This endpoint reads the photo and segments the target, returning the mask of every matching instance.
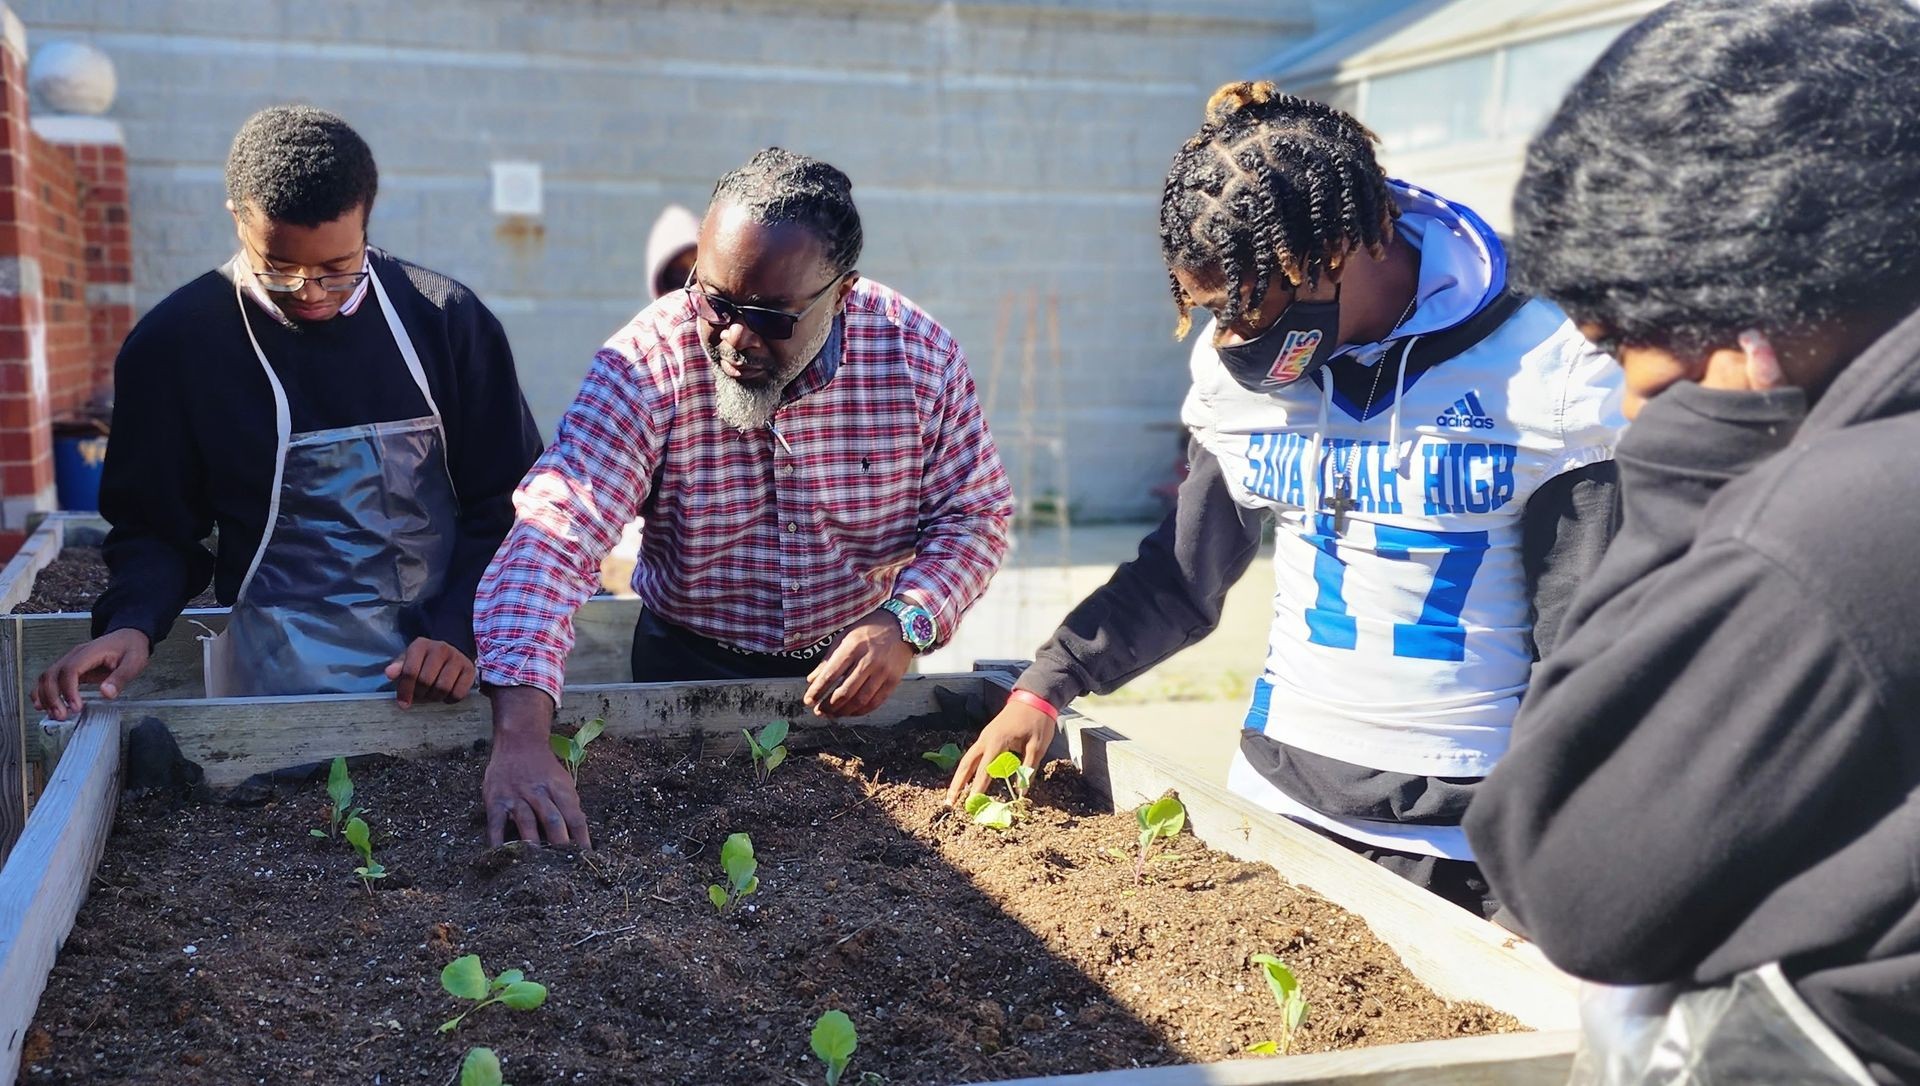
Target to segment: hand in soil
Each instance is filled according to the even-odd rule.
[[[988,724],[961,758],[953,774],[945,801],[951,806],[972,794],[985,792],[992,781],[987,769],[1000,754],[1010,751],[1021,757],[1026,767],[1037,770],[1055,734],[1057,724],[1047,715],[1028,705],[1012,701]]]
[[[150,646],[147,636],[138,630],[121,629],[74,647],[40,676],[33,693],[34,706],[57,720],[64,721],[78,714],[83,705],[79,687],[83,683],[98,683],[103,697],[113,699],[146,668],[149,658]]]
[[[845,632],[824,661],[808,675],[809,685],[802,702],[819,716],[858,717],[877,710],[898,686],[913,658],[912,647],[902,638],[899,620],[886,609],[877,609]]]
[[[410,708],[415,700],[439,700],[450,704],[463,700],[470,693],[476,678],[476,670],[472,660],[454,646],[444,642],[422,637],[416,638],[404,653],[386,667],[386,678],[397,681],[396,700],[401,708]]]
[[[587,822],[572,778],[549,746],[555,705],[546,693],[533,687],[506,687],[491,689],[494,723],[494,746],[481,784],[490,847],[504,845],[506,828],[510,819],[520,840],[535,847],[543,842],[591,847]]]

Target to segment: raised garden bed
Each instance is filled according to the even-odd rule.
[[[1248,956],[1276,952],[1302,971],[1312,1009],[1299,1041],[1306,1050],[1572,1023],[1570,987],[1526,946],[1306,832],[1252,810],[1081,718],[1065,744],[1083,771],[1058,763],[1037,788],[1044,805],[1003,835],[940,808],[939,776],[917,753],[967,734],[950,715],[959,696],[988,712],[1005,693],[1000,675],[911,679],[872,723],[906,729],[796,731],[794,759],[757,788],[743,759],[716,763],[739,726],[792,710],[795,683],[592,687],[570,693],[566,722],[604,715],[615,738],[593,748],[582,773],[597,836],[595,853],[486,854],[472,818],[485,717],[464,706],[404,715],[368,698],[200,700],[121,708],[163,715],[216,786],[326,748],[341,753],[467,751],[360,768],[358,798],[372,807],[376,852],[393,873],[368,895],[346,850],[304,836],[325,814],[318,782],[253,810],[141,800],[120,818],[115,842],[31,1035],[34,947],[50,953],[105,839],[117,771],[118,722],[92,711],[74,733],[44,805],[0,880],[0,935],[15,1053],[28,1046],[28,1081],[447,1081],[468,1044],[488,1044],[507,1058],[509,1082],[821,1082],[806,1053],[806,1026],[826,1007],[847,1009],[863,1034],[854,1072],[877,1071],[889,1083],[978,1081],[1225,1058],[1276,1034],[1279,1016]],[[1341,1082],[1446,1081],[1433,1068],[1472,1066],[1470,1081],[1543,1082],[1566,1073],[1566,1038],[1523,1035],[1226,1065],[1115,1072],[1114,1082],[1285,1082],[1312,1063]],[[440,966],[466,952],[549,985],[551,1002],[528,1014],[488,1007],[448,1039],[432,1028],[458,1010],[436,983]],[[1171,787],[1187,802],[1192,832],[1239,861],[1182,836],[1133,884],[1131,807]],[[763,885],[738,914],[722,918],[705,898],[726,833],[752,833]],[[1244,859],[1254,855],[1287,869],[1304,893]],[[1402,967],[1338,901],[1402,954]],[[709,734],[705,759],[693,758],[688,733]],[[1514,1016],[1462,1005],[1478,997]]]

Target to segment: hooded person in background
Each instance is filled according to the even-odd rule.
[[[696,262],[700,220],[685,207],[675,204],[662,210],[651,228],[646,251],[646,262],[651,293],[649,300],[655,300],[685,286]]]
[[[1530,149],[1515,201],[1515,248],[1524,283],[1562,305],[1590,337],[1619,356],[1635,420],[1618,447],[1624,520],[1616,542],[1578,598],[1515,723],[1516,744],[1482,785],[1465,827],[1494,889],[1550,960],[1578,977],[1624,988],[1589,989],[1578,1081],[1615,1083],[1918,1082],[1920,1077],[1920,593],[1913,548],[1920,529],[1920,99],[1920,12],[1900,0],[1676,0],[1626,32],[1576,85]]]
[[[38,679],[34,702],[58,720],[80,711],[80,683],[97,681],[111,699],[138,675],[187,602],[212,579],[217,599],[233,608],[225,631],[206,645],[209,696],[395,691],[400,703],[464,698],[475,680],[472,601],[485,566],[512,523],[512,488],[540,451],[539,436],[523,398],[504,331],[486,307],[459,283],[370,247],[368,225],[379,177],[369,145],[337,115],[305,106],[278,106],[253,115],[235,137],[224,172],[238,251],[231,260],[177,290],[145,314],[116,359],[113,429],[100,492],[110,583],[93,608],[95,639],[71,650]],[[217,554],[202,543],[217,529]]]
[[[1184,409],[1192,468],[1172,513],[1110,581],[1072,611],[956,769],[948,800],[986,785],[985,765],[1008,749],[1035,766],[1055,733],[1057,710],[1089,691],[1107,693],[1213,630],[1226,592],[1252,563],[1266,523],[1276,523],[1274,619],[1228,786],[1257,805],[1308,824],[1399,874],[1481,914],[1496,912],[1459,824],[1482,778],[1506,750],[1511,721],[1538,653],[1549,649],[1572,590],[1597,562],[1612,530],[1612,445],[1619,422],[1619,373],[1552,305],[1509,290],[1502,242],[1470,209],[1386,176],[1375,159],[1373,134],[1348,114],[1261,83],[1235,83],[1214,94],[1199,132],[1175,156],[1161,203],[1161,240],[1182,335],[1196,304],[1214,316],[1192,353],[1192,384]]]

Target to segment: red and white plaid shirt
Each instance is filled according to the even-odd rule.
[[[1007,551],[1012,492],[984,419],[963,353],[948,333],[904,296],[862,279],[849,294],[843,319],[821,355],[788,389],[771,428],[742,434],[715,413],[714,376],[692,303],[684,292],[669,294],[642,312],[602,348],[551,444],[515,493],[516,523],[478,588],[475,621],[481,677],[487,684],[536,686],[558,699],[573,634],[572,615],[597,585],[599,563],[636,514],[645,520],[632,587],[650,610],[703,636],[761,653],[802,648],[852,624],[895,595],[928,607],[944,640],[983,591]]]

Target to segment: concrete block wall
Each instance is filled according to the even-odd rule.
[[[644,241],[655,214],[669,201],[701,209],[716,176],[770,143],[825,157],[853,176],[869,239],[861,270],[918,300],[958,335],[988,396],[995,432],[1065,432],[1072,506],[1086,516],[1125,516],[1151,511],[1150,487],[1166,476],[1186,369],[1157,252],[1155,209],[1165,163],[1198,122],[1205,94],[1312,30],[1307,0],[650,0],[564,4],[522,0],[11,0],[39,41],[84,40],[111,55],[122,87],[112,115],[127,131],[129,200],[134,208],[132,302],[139,311],[232,252],[220,174],[230,137],[249,113],[274,102],[301,100],[339,111],[371,140],[384,175],[371,230],[376,244],[465,280],[497,311],[511,336],[529,397],[546,433],[570,400],[592,352],[645,302]],[[1059,367],[1040,376],[1035,403],[1021,396],[1024,315],[997,336],[1002,311],[1023,315],[1030,299],[1058,298]],[[495,217],[490,205],[490,163],[510,159],[541,163],[545,211],[534,224]],[[1022,469],[1023,449],[1003,440],[1017,478],[1052,479],[1050,457]],[[1035,360],[1053,363],[1042,326]]]

